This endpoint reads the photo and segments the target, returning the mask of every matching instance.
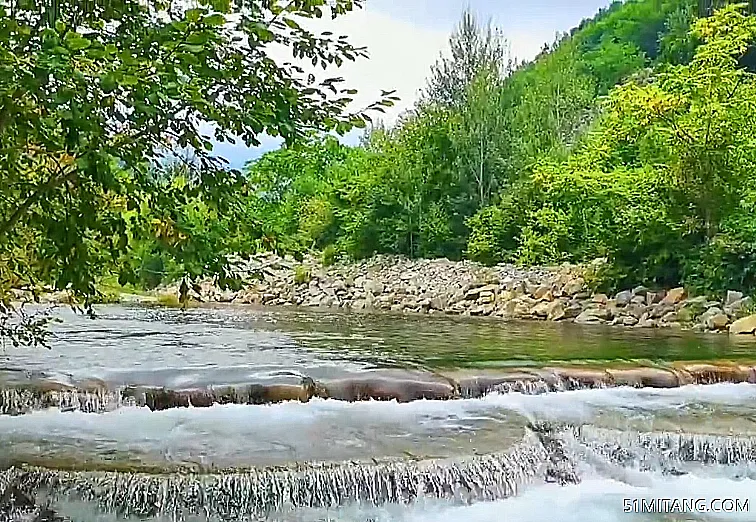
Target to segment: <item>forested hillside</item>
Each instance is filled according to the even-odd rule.
[[[258,233],[244,245],[297,256],[308,251],[321,252],[327,263],[339,256],[361,258],[377,253],[394,253],[417,257],[469,258],[487,263],[506,261],[529,264],[581,261],[603,256],[611,261],[603,284],[610,286],[642,282],[652,285],[684,284],[712,293],[734,288],[756,291],[756,235],[754,165],[756,83],[748,65],[756,24],[746,5],[731,5],[714,13],[714,6],[694,0],[640,0],[615,3],[549,46],[532,63],[514,64],[501,33],[466,12],[450,42],[452,52],[432,69],[423,99],[393,127],[373,126],[359,147],[342,146],[335,138],[314,134],[248,164],[240,214]],[[225,228],[213,218],[187,209],[183,219],[191,233],[203,236]],[[143,258],[164,271],[158,244]],[[225,236],[228,250],[239,247],[239,238]]]
[[[533,62],[517,63],[509,56],[505,35],[466,12],[450,39],[450,51],[429,72],[427,88],[414,108],[389,128],[367,114],[343,114],[352,92],[348,88],[326,102],[316,101],[330,86],[286,88],[288,70],[270,73],[275,86],[262,110],[251,93],[264,86],[240,64],[221,65],[199,48],[221,49],[215,15],[156,30],[152,39],[165,40],[165,52],[181,61],[167,70],[165,83],[155,84],[137,60],[107,62],[97,83],[78,84],[80,62],[72,60],[71,88],[62,94],[82,102],[73,113],[59,103],[61,94],[50,91],[50,111],[78,129],[54,131],[62,156],[47,165],[84,178],[49,184],[19,168],[15,194],[3,201],[11,216],[0,230],[5,236],[3,285],[16,289],[26,280],[93,296],[95,280],[151,288],[171,280],[219,275],[224,284],[229,256],[265,250],[298,257],[314,252],[327,263],[384,253],[530,265],[608,259],[607,270],[596,282],[608,289],[641,283],[652,286],[683,285],[712,294],[733,288],[756,292],[755,154],[756,90],[753,69],[756,20],[749,5],[691,0],[630,0],[617,2],[547,46]],[[225,176],[210,159],[208,141],[190,121],[151,107],[163,98],[167,104],[181,103],[200,119],[217,126],[222,136],[241,133],[249,144],[263,131],[286,136],[288,144],[249,163],[240,176]],[[242,114],[222,106],[211,93],[218,74],[229,93],[237,92],[239,77],[249,83]],[[169,142],[196,149],[199,161],[177,162],[164,167],[154,161]],[[48,46],[40,36],[40,53],[97,53],[109,59],[115,47],[76,40],[71,50]],[[125,149],[117,132],[90,125],[84,109],[107,121],[123,117],[135,141]],[[352,126],[367,127],[361,146],[347,147],[323,131],[347,132]],[[3,136],[14,148],[53,119],[48,118]],[[170,50],[182,38],[176,27],[196,27],[191,50],[176,54]],[[329,64],[354,57],[359,51],[347,46],[314,57]],[[299,28],[293,20],[273,33],[255,33],[259,45]],[[40,191],[61,201],[46,207],[34,198]],[[122,114],[113,100],[116,93],[132,107]],[[8,100],[18,87],[14,80],[3,83]],[[182,86],[187,72],[206,79]],[[14,62],[8,53],[7,70],[21,75]],[[392,104],[390,92],[373,109]],[[316,40],[303,32],[302,48]],[[85,143],[102,143],[94,154]],[[129,82],[115,89],[115,76]],[[32,105],[18,108],[33,115]]]

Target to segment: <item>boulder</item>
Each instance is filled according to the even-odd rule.
[[[628,305],[631,301],[633,297],[633,293],[628,290],[617,293],[615,299],[617,307],[623,307]]]
[[[718,314],[708,317],[705,323],[706,327],[711,330],[722,330],[726,328],[729,323],[729,318],[726,314],[722,313],[718,313]]]
[[[531,310],[530,314],[534,316],[543,318],[547,318],[549,314],[549,310],[551,303],[545,302],[540,302]]]
[[[574,322],[577,324],[599,324],[603,323],[603,319],[595,314],[600,311],[597,309],[587,309],[575,318]]]
[[[547,312],[547,319],[551,321],[558,321],[566,318],[566,312],[561,302],[557,301],[552,301],[554,302],[548,303]]]
[[[632,290],[632,294],[636,296],[644,296],[644,298],[649,291],[650,290],[646,287],[641,285],[636,287]]]
[[[666,313],[661,317],[661,322],[668,323],[676,322],[678,319],[677,313],[673,311],[670,311]]]
[[[731,290],[727,292],[725,300],[725,306],[730,306],[737,301],[741,300],[744,296],[742,292],[734,291]]]
[[[756,314],[751,315],[737,320],[730,325],[729,332],[734,335],[753,334],[756,330]]]
[[[593,298],[593,302],[602,305],[606,305],[608,301],[608,297],[607,295],[602,293],[597,293],[599,294],[595,294]]]
[[[685,289],[680,287],[669,290],[669,291],[665,297],[660,301],[664,304],[674,305],[679,303],[683,301],[687,297],[687,293]]]
[[[744,297],[732,303],[725,307],[725,312],[731,315],[736,315],[742,310],[749,307],[753,304],[751,297]]]
[[[546,295],[551,293],[551,289],[550,286],[544,285],[540,285],[535,291],[533,295],[536,299],[540,300],[545,298]]]
[[[578,294],[585,288],[585,282],[582,278],[578,278],[568,282],[563,286],[562,290],[563,294],[569,296],[573,296]]]

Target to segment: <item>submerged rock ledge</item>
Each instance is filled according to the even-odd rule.
[[[285,384],[257,384],[176,390],[138,386],[109,389],[103,382],[98,386],[91,380],[84,384],[55,382],[38,376],[22,383],[17,377],[4,382],[0,378],[0,414],[15,415],[52,408],[89,413],[107,412],[124,406],[147,407],[153,411],[181,407],[208,407],[218,404],[236,404],[259,405],[291,401],[307,402],[313,399],[331,399],[351,402],[372,400],[406,402],[418,400],[446,400],[479,398],[491,393],[512,393],[536,394],[574,390],[625,386],[640,388],[673,388],[690,384],[743,383],[756,384],[756,364],[727,362],[713,363],[692,363],[678,362],[660,366],[597,366],[533,367],[493,370],[460,370],[444,372],[409,372],[405,375],[392,371],[372,370],[344,379],[320,382],[306,376],[299,385]]]
[[[296,508],[334,508],[355,502],[377,505],[388,503],[406,504],[422,498],[446,498],[464,502],[494,500],[517,495],[523,487],[544,482],[556,482],[562,485],[580,483],[579,464],[589,464],[598,472],[616,480],[631,480],[624,470],[685,474],[685,466],[691,464],[737,465],[756,462],[756,437],[732,437],[660,432],[645,433],[598,428],[592,425],[533,423],[521,441],[506,451],[477,456],[411,461],[315,463],[204,473],[142,473],[111,471],[68,471],[32,466],[14,466],[0,471],[0,497],[10,489],[26,503],[44,498],[56,509],[65,505],[58,501],[67,499],[82,500],[105,512],[142,517],[167,516],[174,520],[184,520],[194,515],[223,520],[254,520],[258,517],[282,516]]]
[[[23,491],[51,493],[55,496],[70,495],[97,504],[105,511],[130,516],[169,516],[179,520],[188,515],[197,514],[229,520],[246,520],[296,508],[332,508],[356,501],[376,505],[387,503],[409,503],[419,497],[452,498],[464,500],[493,500],[515,495],[522,486],[537,479],[544,471],[549,456],[546,447],[531,436],[507,452],[466,458],[422,461],[398,461],[386,463],[363,463],[353,462],[299,465],[291,468],[264,468],[222,473],[196,474],[149,474],[106,472],[72,472],[41,468],[16,467],[0,472],[0,484],[18,484]]]

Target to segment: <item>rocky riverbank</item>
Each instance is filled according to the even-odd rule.
[[[454,262],[443,259],[429,260],[414,260],[381,255],[365,261],[326,267],[312,259],[301,262],[266,254],[238,267],[245,284],[240,291],[222,291],[209,280],[200,285],[199,298],[204,301],[273,306],[290,306],[340,308],[353,310],[497,317],[508,319],[544,320],[643,328],[677,327],[703,331],[753,335],[756,330],[756,317],[752,299],[735,290],[728,292],[724,300],[715,300],[702,296],[690,296],[685,288],[651,289],[640,286],[611,295],[591,292],[589,282],[600,267],[600,261],[585,265],[524,268],[504,264],[488,267],[467,261]],[[164,299],[177,293],[179,287],[175,285],[158,291]]]

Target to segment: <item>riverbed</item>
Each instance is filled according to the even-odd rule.
[[[550,421],[629,433],[663,432],[707,436],[756,437],[756,385],[723,383],[663,389],[636,388],[586,389],[536,395],[492,393],[473,399],[412,401],[405,403],[368,401],[350,402],[315,398],[305,403],[295,401],[264,405],[230,404],[151,411],[145,407],[125,405],[103,413],[66,412],[50,409],[17,416],[0,416],[0,458],[42,466],[165,468],[183,464],[197,464],[214,469],[284,467],[313,462],[407,462],[458,459],[495,454],[516,448],[533,421]],[[73,380],[98,379],[112,387],[135,385],[176,389],[256,383],[298,382],[304,375],[320,380],[348,378],[371,370],[411,371],[482,370],[562,364],[638,363],[660,365],[673,361],[753,361],[756,344],[724,335],[700,335],[679,331],[630,330],[607,327],[478,319],[222,306],[181,310],[166,307],[100,307],[94,320],[61,308],[50,350],[7,348],[0,356],[0,366],[43,373]],[[756,520],[756,463],[743,459],[723,464],[684,462],[684,472],[670,474],[667,467],[648,464],[620,470],[585,459],[579,462],[581,483],[562,486],[535,482],[522,486],[511,498],[417,498],[408,503],[343,503],[337,506],[280,506],[255,520],[423,521],[450,520],[471,521]],[[690,497],[751,499],[748,512],[670,515],[625,513],[623,498]],[[72,520],[123,520],[129,517],[105,512],[94,503],[67,498],[55,500],[58,511]],[[494,473],[480,480],[499,481]],[[145,519],[169,520],[164,514]]]

